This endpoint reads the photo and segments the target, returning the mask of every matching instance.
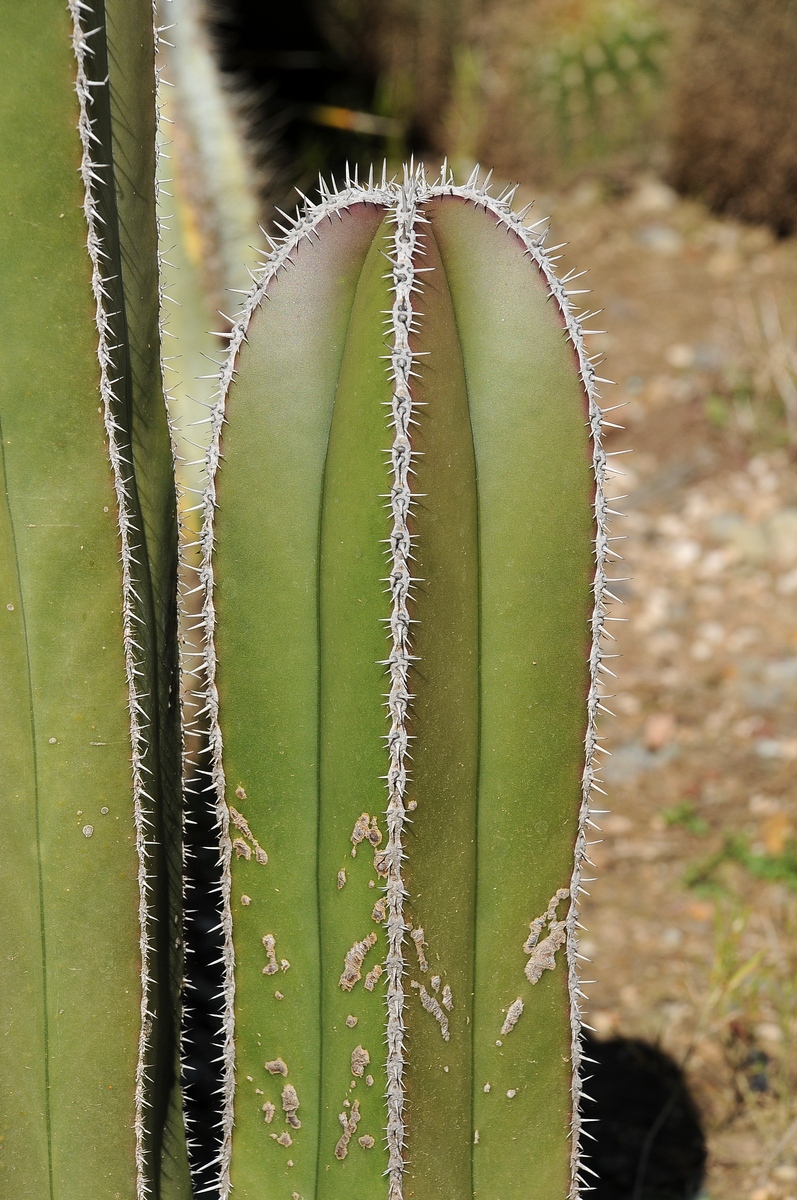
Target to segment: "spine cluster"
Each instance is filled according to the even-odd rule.
[[[414,260],[418,235],[416,178],[410,176],[398,191],[394,216],[395,228],[392,261],[393,304],[391,313],[392,343],[390,365],[393,387],[391,410],[394,438],[390,453],[392,480],[390,495],[391,528],[389,541],[390,571],[388,579],[392,605],[390,620],[391,649],[387,661],[390,683],[387,705],[390,724],[388,736],[387,813],[388,841],[385,849],[387,917],[387,1127],[389,1200],[401,1200],[405,1135],[404,1034],[404,937],[406,930],[403,908],[406,893],[402,873],[408,740],[407,720],[410,701],[409,672],[412,661],[408,601],[413,580],[410,572],[411,540],[408,523],[412,497],[409,479],[412,459],[410,431],[413,409],[410,381],[414,361],[409,339],[413,323]]]

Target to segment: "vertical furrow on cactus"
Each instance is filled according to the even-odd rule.
[[[44,921],[42,864],[39,852],[41,830],[36,753],[36,734],[29,659],[17,548],[6,478],[4,429],[0,420],[0,466],[3,495],[0,505],[0,560],[3,564],[1,605],[3,670],[0,674],[0,724],[5,772],[4,802],[0,809],[0,845],[14,848],[14,855],[24,860],[22,871],[4,871],[5,960],[2,986],[18,1003],[4,1010],[5,1043],[25,1066],[21,1071],[4,1055],[2,1060],[3,1074],[13,1090],[0,1101],[0,1109],[30,1114],[23,1146],[18,1138],[6,1134],[4,1150],[8,1178],[21,1180],[31,1196],[52,1196],[51,1123],[49,1105],[49,1045],[46,931]],[[33,836],[16,845],[27,819],[33,825]]]
[[[287,1185],[305,1196],[314,1195],[318,1147],[320,1034],[317,851],[318,834],[319,540],[323,475],[331,417],[351,309],[363,263],[382,217],[379,195],[352,189],[343,197],[323,201],[275,254],[233,335],[209,453],[203,548],[210,730],[217,809],[225,875],[222,919],[226,937],[226,1041],[223,1051],[226,1090],[220,1192],[259,1200],[283,1197]],[[281,1093],[288,1084],[298,1092],[300,1129],[286,1122]],[[263,1105],[273,1105],[276,1116],[266,1124]],[[226,396],[235,373],[238,382],[228,404]],[[253,837],[269,858],[259,862]]]

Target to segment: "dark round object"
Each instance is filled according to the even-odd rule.
[[[585,1045],[586,1055],[596,1062],[585,1065],[586,1091],[593,1100],[584,1102],[584,1116],[596,1123],[585,1126],[596,1140],[584,1142],[589,1167],[598,1174],[589,1200],[695,1200],[703,1183],[707,1147],[698,1112],[681,1069],[663,1050],[639,1040],[620,1038],[602,1041],[589,1037]]]

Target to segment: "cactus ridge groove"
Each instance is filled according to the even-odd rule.
[[[137,643],[136,626],[143,623],[151,597],[151,582],[132,461],[132,447],[124,442],[125,429],[118,416],[122,398],[115,389],[130,365],[118,356],[126,351],[113,327],[112,320],[125,314],[110,311],[111,288],[118,278],[104,264],[114,265],[118,248],[108,247],[107,223],[100,214],[100,190],[115,204],[110,147],[102,147],[91,112],[101,88],[108,97],[109,78],[94,80],[88,68],[96,53],[89,39],[105,36],[102,21],[87,31],[84,23],[87,15],[98,21],[99,14],[84,0],[69,0],[76,70],[75,88],[79,103],[79,133],[82,150],[80,172],[85,192],[84,207],[98,338],[100,393],[118,514],[122,572],[122,622],[130,720],[133,807],[138,870],[141,979],[140,1028],[135,1082],[136,1200],[148,1200],[155,1164],[149,1162],[145,1110],[152,1104],[149,1060],[153,1045],[154,998],[153,977],[154,938],[152,823],[147,778],[158,771],[157,762],[147,753],[151,744],[147,731],[158,723],[158,708],[153,702],[151,715],[143,705],[147,697],[139,682],[147,677],[143,648]],[[97,162],[94,149],[98,146],[107,151],[109,163]],[[155,25],[155,43],[160,39]]]
[[[594,543],[589,691],[586,708],[585,762],[572,873],[559,898],[570,897],[564,927],[570,1009],[570,1050],[572,1070],[570,1177],[569,1200],[577,1200],[588,1188],[583,1150],[581,1008],[578,954],[579,902],[588,856],[587,828],[594,827],[591,794],[600,789],[596,719],[605,697],[598,682],[606,631],[607,561],[610,553],[604,485],[608,459],[602,444],[602,412],[595,368],[601,356],[587,353],[584,322],[595,315],[574,310],[567,285],[579,276],[573,271],[559,280],[554,272],[555,248],[546,247],[542,220],[529,228],[511,206],[515,188],[494,196],[477,168],[465,185],[457,185],[445,162],[437,182],[428,183],[423,168],[406,168],[402,183],[386,179],[384,169],[380,185],[348,177],[340,192],[320,183],[321,201],[305,202],[282,240],[275,241],[229,337],[229,350],[220,372],[218,395],[210,413],[211,439],[206,459],[208,485],[204,496],[199,583],[203,597],[204,668],[207,684],[205,716],[211,748],[215,814],[220,840],[220,924],[224,938],[225,983],[223,1001],[223,1110],[218,1184],[221,1200],[229,1198],[234,1096],[234,1012],[235,990],[230,867],[233,852],[223,762],[216,669],[213,549],[217,474],[227,399],[251,317],[267,296],[269,285],[288,264],[303,239],[313,240],[320,223],[354,205],[381,205],[394,226],[390,268],[394,298],[387,325],[392,335],[388,368],[392,386],[390,420],[394,435],[388,458],[392,477],[388,506],[391,522],[388,545],[390,601],[388,673],[391,688],[388,697],[387,845],[381,855],[387,870],[387,1099],[388,1200],[403,1200],[405,1125],[404,1042],[406,897],[402,870],[408,747],[409,672],[412,661],[408,601],[413,581],[409,564],[412,546],[407,520],[412,504],[411,475],[413,398],[410,382],[418,355],[409,345],[414,326],[413,293],[419,292],[422,268],[417,266],[425,204],[442,197],[457,197],[489,212],[507,235],[518,239],[546,284],[574,353],[587,404],[587,424],[592,444]],[[516,1001],[511,1013],[513,1024],[523,1009]]]
[[[30,725],[34,774],[34,821],[36,836],[40,941],[42,964],[43,1022],[45,1098],[45,1121],[47,1133],[47,1162],[50,1197],[54,1195],[52,1151],[52,1119],[50,1097],[49,1013],[48,999],[47,940],[44,916],[44,881],[41,854],[39,777],[35,712],[33,700],[29,637],[17,546],[17,540],[12,510],[5,481],[7,477],[5,457],[5,442],[2,425],[0,420],[0,470],[4,484],[3,500],[6,507],[14,552],[14,566],[25,650],[29,721]]]

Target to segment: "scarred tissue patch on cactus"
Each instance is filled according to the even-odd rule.
[[[240,812],[229,804],[229,812],[231,821],[247,841],[251,843],[251,847],[254,852],[256,861],[261,865],[268,865],[268,855],[255,838],[247,821]],[[244,856],[248,862],[251,854],[243,839],[237,838],[232,842],[238,857]],[[245,799],[247,797],[240,786],[236,791],[236,797]]]
[[[350,1014],[346,1018],[345,1022],[348,1028],[355,1028],[358,1023],[358,1017]]]
[[[264,1120],[266,1124],[270,1124],[272,1121],[276,1112],[276,1107],[272,1102],[268,1101],[262,1105],[262,1111],[264,1115]]]
[[[238,859],[242,857],[248,862],[251,858],[252,852],[250,846],[241,838],[235,838],[233,841],[233,848]]]
[[[272,975],[278,973],[279,967],[276,957],[276,938],[271,934],[267,934],[263,937],[262,942],[267,954],[268,962],[261,972],[265,975]]]
[[[431,978],[431,986],[434,992],[438,992],[440,988],[441,984],[441,977],[438,975],[433,975]]]
[[[428,945],[424,938],[424,931],[422,926],[411,930],[410,936],[415,945],[419,963],[419,967],[422,972],[426,972],[429,965],[424,952],[424,947]]]
[[[556,964],[555,957],[557,951],[565,942],[567,933],[565,921],[555,920],[559,903],[570,897],[569,889],[561,888],[553,896],[544,914],[530,922],[530,933],[523,947],[524,952],[530,956],[525,968],[525,974],[530,983],[536,984],[545,970],[553,970]],[[538,938],[547,924],[549,934],[540,942]]]
[[[334,1154],[337,1159],[342,1160],[346,1158],[350,1141],[355,1132],[360,1119],[359,1101],[355,1100],[352,1104],[350,1113],[343,1112],[339,1114],[339,1120],[343,1129],[343,1133],[335,1147]]]
[[[370,1135],[366,1134],[357,1139],[359,1144],[363,1149],[371,1149],[375,1144],[375,1139]]]
[[[442,998],[442,1004],[445,1009],[450,1012],[453,1008],[453,998],[450,986],[446,984],[443,989]]]
[[[282,1058],[275,1058],[277,1059],[268,1061],[264,1064],[265,1068],[270,1074],[275,1075],[279,1074],[285,1078],[288,1074],[288,1067]]]
[[[522,998],[518,997],[508,1008],[505,1019],[501,1029],[502,1036],[507,1034],[513,1030],[524,1009]]]
[[[370,1063],[370,1053],[360,1044],[351,1053],[351,1071],[352,1075],[358,1078],[363,1077],[366,1068]]]
[[[367,974],[364,983],[364,988],[368,991],[373,991],[377,982],[383,973],[384,969],[382,964],[376,964]]]
[[[337,887],[339,891],[345,886],[347,879],[345,868],[338,871],[337,878]]]
[[[356,983],[361,977],[361,969],[365,958],[368,952],[375,944],[377,940],[376,932],[371,932],[361,941],[355,943],[346,954],[345,958],[344,969],[339,981],[339,986],[346,991],[351,991]]]
[[[286,1121],[293,1128],[297,1130],[301,1128],[301,1121],[296,1114],[299,1107],[299,1101],[297,1093],[292,1084],[287,1084],[283,1087],[281,1098]]]
[[[273,1133],[269,1136],[278,1144],[284,1147],[289,1147],[293,1144],[293,1140],[291,1136],[287,1131],[284,1131],[278,1135]]]
[[[385,897],[381,897],[374,905],[371,916],[374,921],[381,924],[385,921],[387,912],[387,901]]]
[[[382,834],[379,828],[377,816],[370,816],[367,812],[363,812],[355,824],[350,837],[352,844],[351,856],[356,858],[357,848],[362,841],[366,840],[375,848],[381,844]]]
[[[445,1041],[449,1041],[450,1037],[449,1024],[448,1020],[439,1003],[435,997],[430,995],[423,985],[413,980],[410,987],[418,991],[422,1006],[429,1013],[433,1016],[440,1026],[442,1036]]]

